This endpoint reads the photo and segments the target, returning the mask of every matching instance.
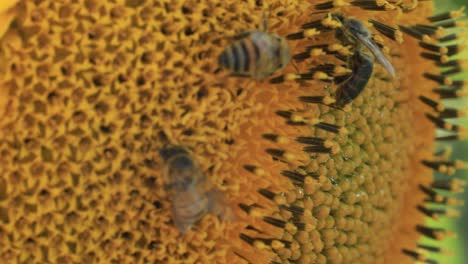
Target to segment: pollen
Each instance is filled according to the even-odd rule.
[[[452,196],[463,191],[466,183],[454,173],[468,168],[468,162],[451,158],[450,151],[436,152],[436,141],[466,140],[468,130],[452,120],[466,115],[467,109],[447,107],[442,100],[466,97],[466,81],[455,78],[452,74],[466,71],[466,62],[454,58],[465,48],[460,41],[463,9],[433,16],[431,1],[270,1],[267,7],[260,1],[24,1],[0,3],[1,28],[0,55],[4,63],[0,67],[0,260],[4,263],[285,263],[436,263],[426,258],[427,252],[445,254],[443,248],[419,243],[419,237],[427,237],[437,242],[457,234],[436,225],[425,225],[425,218],[458,217],[457,207],[464,203]],[[190,150],[209,180],[224,193],[236,216],[232,222],[208,213],[183,235],[174,225],[171,196],[166,191],[167,180],[163,176],[164,162],[157,153],[168,144],[180,145]],[[267,31],[286,38],[291,49],[292,61],[286,68],[261,81],[234,76],[219,67],[217,57],[235,36],[253,30],[262,30],[265,15],[268,24]],[[393,79],[374,56],[369,81],[351,102],[341,106],[337,95],[357,73],[354,57],[362,51],[373,55],[364,45],[343,42],[337,31],[344,26],[332,13],[355,19],[368,27],[374,36],[372,40],[396,69],[397,76]],[[443,130],[446,134],[436,136],[436,129]],[[442,178],[433,176],[434,171],[444,174]],[[440,73],[440,65],[449,69]]]

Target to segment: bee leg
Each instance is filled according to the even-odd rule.
[[[231,73],[230,76],[233,77],[249,78],[253,77],[252,76],[248,74],[244,73]]]
[[[175,226],[180,233],[185,234],[188,230],[188,226],[181,223],[175,222]]]
[[[299,68],[298,67],[294,61],[295,60],[291,60],[291,63],[295,70],[297,74],[300,74]]]
[[[335,77],[335,82],[338,86],[342,85],[342,84],[347,82],[352,78],[352,74],[347,75],[343,76]]]
[[[299,83],[301,87],[307,87],[305,86],[309,85],[307,81],[303,79],[297,79],[299,80],[295,80]],[[294,61],[292,60],[291,59],[291,63],[293,67],[294,68],[297,75],[300,75],[301,74],[298,67]]]

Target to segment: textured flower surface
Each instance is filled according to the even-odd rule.
[[[420,235],[439,240],[452,234],[448,230],[424,224],[424,217],[450,216],[459,201],[450,197],[451,192],[462,192],[463,180],[447,177],[433,180],[433,170],[449,175],[466,166],[464,162],[449,160],[445,152],[434,153],[436,127],[447,132],[438,140],[457,140],[466,138],[467,131],[446,121],[464,114],[463,110],[444,107],[440,99],[461,97],[467,94],[466,83],[450,76],[465,69],[463,63],[453,58],[460,50],[458,26],[463,10],[432,16],[431,1],[267,1],[253,1],[35,0],[0,3],[2,24],[0,98],[0,258],[3,263],[362,263],[437,263],[426,254],[442,250],[435,244],[417,244]],[[210,213],[183,235],[174,226],[171,210],[172,204],[161,173],[164,164],[157,152],[167,144],[182,145],[189,149],[211,182],[224,192],[237,217],[234,221],[221,221]],[[233,77],[217,66],[217,57],[236,34],[261,27],[263,14],[267,14],[268,30],[288,39],[294,62],[265,81]],[[393,79],[377,61],[368,84],[352,103],[342,108],[335,104],[335,94],[355,72],[349,58],[356,52],[356,47],[342,43],[335,33],[341,25],[330,13],[337,12],[362,22],[374,33],[374,39],[396,69],[397,76]],[[448,69],[441,74],[437,70],[441,65]]]

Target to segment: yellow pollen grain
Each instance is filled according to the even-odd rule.
[[[268,175],[267,171],[261,168],[256,167],[254,171],[255,175],[260,176],[258,177],[263,177],[268,176]]]
[[[327,74],[323,72],[318,71],[314,73],[313,78],[316,80],[329,80],[333,79],[332,77]]]
[[[254,247],[258,249],[266,249],[268,247],[264,242],[259,240],[255,240],[253,244]]]
[[[458,206],[462,206],[464,205],[464,201],[463,200],[459,200],[454,198],[448,198],[447,200],[447,204],[450,205]]]
[[[340,76],[351,73],[352,71],[351,69],[341,66],[337,66],[336,68],[335,66],[334,73],[335,75]]]
[[[296,155],[293,155],[295,154],[289,152],[285,152],[283,155],[283,157],[284,157],[286,161],[291,161],[291,162],[295,160],[296,160]]]
[[[291,223],[287,223],[285,227],[285,230],[291,234],[294,235],[297,231],[298,230],[296,226],[295,225]]]
[[[311,125],[315,125],[321,122],[321,120],[317,118],[312,118],[308,120],[307,119],[307,123]]]
[[[338,145],[334,142],[329,140],[325,140],[327,141],[324,141],[324,146],[328,148],[332,147],[336,145]]]
[[[328,96],[326,96],[324,97],[322,102],[327,105],[328,105],[332,104],[336,102],[336,99],[332,97]]]
[[[453,209],[448,209],[446,213],[446,216],[449,217],[456,218],[460,217],[460,211]]]
[[[430,44],[437,44],[437,41],[433,38],[425,34],[425,35],[422,36],[422,41],[427,43]]]
[[[277,136],[276,142],[280,144],[287,144],[291,141],[286,137],[280,136],[278,138]]]
[[[450,13],[450,17],[452,18],[456,18],[464,15],[465,7],[466,6],[463,6],[461,7],[457,10],[451,11]]]
[[[307,29],[309,30],[304,30],[304,36],[307,38],[309,38],[320,34],[321,32],[316,29]]]
[[[435,33],[436,38],[441,38],[445,36],[447,34],[445,29],[442,27],[438,27]]]
[[[309,53],[311,56],[315,57],[323,55],[327,54],[326,53],[323,49],[318,48],[313,48]]]
[[[346,47],[340,44],[335,43],[330,45],[329,44],[328,49],[331,51],[338,51],[345,48]]]
[[[454,233],[447,231],[435,231],[434,234],[436,239],[439,240],[443,240],[449,237],[454,237],[455,235]]]
[[[250,216],[260,218],[265,216],[265,212],[264,214],[260,209],[254,208],[250,210],[249,215],[252,215]]]
[[[458,116],[461,117],[467,117],[468,115],[468,107],[463,107],[463,108],[458,110]]]
[[[341,7],[348,6],[351,4],[347,2],[348,1],[342,0],[333,0],[333,5],[336,7]]]
[[[304,122],[306,121],[305,118],[299,115],[295,114],[293,114],[292,116],[291,114],[290,120],[293,122]]]
[[[456,160],[455,163],[455,168],[460,169],[467,169],[468,167],[468,162],[467,162],[460,160]]]
[[[273,242],[272,240],[272,244],[271,247],[276,250],[280,249],[285,248],[284,242],[283,244],[282,242],[278,240],[274,240]]]
[[[284,79],[290,81],[298,79],[300,79],[300,76],[296,74],[290,73],[284,75]]]
[[[445,77],[443,81],[444,85],[452,85],[453,83],[454,82],[450,79],[446,78]]]
[[[339,54],[346,56],[350,56],[353,55],[352,47],[350,46],[344,46],[342,47],[338,50],[337,50]]]

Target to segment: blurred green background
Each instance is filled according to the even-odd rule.
[[[462,212],[459,218],[442,219],[443,227],[457,232],[458,234],[457,238],[449,238],[445,240],[443,247],[453,252],[453,255],[449,256],[445,256],[442,258],[435,258],[441,261],[441,263],[452,264],[464,264],[468,263],[467,253],[463,250],[468,248],[468,190],[464,194],[457,195],[457,198],[464,200],[467,205],[461,208]],[[436,8],[436,13],[439,13],[450,10],[458,9],[463,5],[468,6],[468,0],[435,0]],[[468,160],[468,155],[464,154],[468,152],[468,140],[463,141],[465,142],[450,145],[453,149],[453,158],[465,160]],[[468,107],[468,97],[464,100],[457,100],[448,102],[448,104],[459,107]],[[468,179],[468,170],[460,171],[453,177]],[[458,121],[466,126],[468,126],[468,118],[464,118]],[[463,75],[457,77],[464,79],[468,79],[468,72]],[[462,57],[468,58],[468,54],[466,51]],[[434,241],[424,241],[426,242],[434,244]],[[438,177],[448,177],[444,175],[438,175]],[[464,35],[467,40],[468,35]],[[468,26],[464,31],[468,30]],[[465,39],[465,45],[467,44]]]

